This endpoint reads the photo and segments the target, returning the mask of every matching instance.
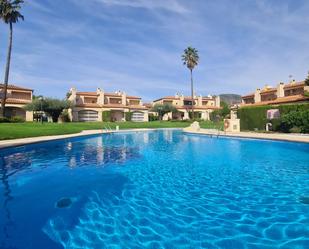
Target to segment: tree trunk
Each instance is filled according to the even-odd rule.
[[[10,28],[9,41],[7,57],[6,67],[5,71],[5,75],[3,91],[2,99],[1,104],[1,108],[0,117],[5,117],[5,106],[7,94],[7,90],[9,77],[10,66],[11,56],[12,46],[13,30],[13,26],[11,22],[10,22],[9,26]]]
[[[193,121],[194,117],[194,97],[193,82],[193,78],[192,69],[190,69],[191,79],[191,102],[192,100],[191,109],[192,114],[191,118]]]

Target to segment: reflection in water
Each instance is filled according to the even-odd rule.
[[[8,207],[9,202],[14,199],[13,198],[12,193],[9,182],[10,177],[11,177],[16,173],[23,169],[27,168],[31,165],[31,161],[30,159],[25,157],[21,153],[17,153],[14,155],[10,155],[6,157],[4,156],[0,156],[0,179],[3,186],[3,196],[4,196],[2,205],[0,206],[3,206],[4,213],[3,213],[5,217],[4,217],[6,221],[3,227],[3,233],[7,239],[9,236],[8,231],[10,226],[14,225],[13,224],[11,217],[10,209]]]
[[[139,152],[138,154],[139,149],[136,147],[132,148],[128,147],[119,147],[113,146],[107,147],[99,146],[95,146],[88,144],[82,150],[76,149],[75,150],[73,145],[73,150],[67,151],[68,165],[70,168],[96,165],[94,166],[104,167],[110,164],[122,164],[128,160],[139,157]]]
[[[9,203],[13,200],[14,196],[11,185],[13,180],[12,175],[24,174],[28,171],[35,175],[38,172],[61,165],[67,165],[70,169],[81,167],[106,167],[110,165],[118,164],[122,165],[128,160],[139,157],[139,147],[135,146],[132,141],[121,138],[115,146],[113,138],[108,137],[98,137],[93,139],[87,139],[64,142],[62,141],[42,145],[38,144],[12,149],[0,151],[0,182],[1,180],[0,193],[4,195],[0,197],[0,216],[2,225],[2,233],[4,240],[0,242],[0,248],[7,248],[7,245],[3,244],[5,240],[9,241],[9,238],[12,236],[10,231],[14,230],[14,218],[11,213]]]

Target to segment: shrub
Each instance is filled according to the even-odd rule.
[[[10,121],[10,119],[5,117],[0,117],[0,123],[9,123]]]
[[[10,120],[11,123],[21,123],[25,122],[25,119],[21,117],[17,116],[13,117],[11,117]]]
[[[64,110],[60,115],[59,117],[62,122],[71,122],[68,110]]]
[[[21,117],[17,116],[9,118],[5,117],[1,117],[0,119],[0,123],[21,123],[25,122],[25,119]]]
[[[111,111],[103,111],[102,114],[102,121],[105,122],[110,122],[111,120]]]
[[[196,120],[201,119],[201,113],[199,112],[195,112],[194,110],[194,118],[193,119]],[[192,114],[191,109],[189,112],[189,118],[192,119]]]
[[[159,116],[153,115],[155,114],[150,113],[149,116],[149,121],[158,121],[159,120]]]
[[[230,113],[230,109],[227,103],[223,101],[221,101],[220,104],[221,109],[220,110],[216,110],[210,113],[210,120],[212,121],[219,122],[217,121],[222,121],[223,119],[228,117]]]
[[[294,132],[298,130],[299,131],[302,133],[309,133],[309,108],[308,110],[300,111],[293,111],[289,113],[282,116],[282,125],[289,129],[289,132]]]
[[[127,121],[131,121],[132,119],[132,112],[125,112],[125,120]]]

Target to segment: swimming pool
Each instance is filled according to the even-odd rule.
[[[177,130],[118,133],[77,138],[24,146],[0,151],[0,249],[16,248],[20,249],[95,248],[292,248],[305,248],[309,243],[309,144],[228,138],[211,138],[207,136],[185,134]]]

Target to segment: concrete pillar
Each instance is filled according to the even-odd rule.
[[[67,99],[72,102],[73,105],[77,104],[76,103],[76,97],[77,89],[74,87],[72,87],[69,92],[70,93],[70,97]]]
[[[284,97],[284,83],[280,82],[277,87],[277,95],[276,93],[277,97]]]
[[[220,108],[220,100],[221,102],[220,97],[219,95],[215,97],[215,106],[219,108]]]
[[[149,113],[150,112],[146,111],[144,113],[144,120],[142,121],[147,122],[149,121]]]
[[[189,120],[190,119],[188,111],[184,111],[184,115],[183,120]]]
[[[97,92],[98,96],[97,104],[102,105],[104,104],[104,91],[99,88],[97,88]]]
[[[122,98],[122,104],[126,106],[127,104],[127,96],[125,92],[124,92],[121,94]]]
[[[32,122],[33,120],[33,111],[26,111],[26,121],[28,122]]]
[[[101,122],[102,122],[102,111],[98,111],[98,120],[96,121]],[[104,100],[104,96],[103,94],[103,98]]]
[[[78,122],[79,121],[78,118],[78,111],[77,111],[73,109],[72,112],[72,121],[74,122]]]

